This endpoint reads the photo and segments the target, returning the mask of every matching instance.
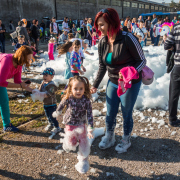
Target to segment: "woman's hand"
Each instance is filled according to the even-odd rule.
[[[90,89],[91,94],[93,94],[97,92],[97,88],[93,87]]]
[[[119,79],[123,79],[123,76],[121,72],[119,72]]]

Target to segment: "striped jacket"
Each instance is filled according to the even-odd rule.
[[[123,68],[129,66],[133,66],[139,73],[139,79],[131,81],[134,84],[138,82],[142,79],[141,72],[142,68],[143,69],[146,64],[146,60],[142,49],[140,44],[137,39],[133,34],[125,32],[126,31],[120,31],[116,36],[116,38],[113,44],[113,51],[112,55],[111,64],[106,63],[106,58],[110,47],[108,43],[108,37],[106,36],[101,39],[98,45],[99,61],[99,68],[97,76],[95,81],[93,85],[96,89],[98,87],[104,76],[106,72],[107,69],[108,71],[108,75],[111,82],[115,84],[118,84],[119,75],[119,71]]]
[[[166,50],[170,49],[173,46],[175,46],[176,50],[174,57],[174,64],[176,65],[180,65],[180,23],[176,24],[175,24],[171,31],[169,37],[168,35],[166,42],[165,40],[164,49]]]

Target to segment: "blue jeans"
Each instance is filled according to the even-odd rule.
[[[150,32],[151,42],[154,43],[153,28],[150,28]]]
[[[2,53],[5,53],[5,39],[0,39],[0,48]]]
[[[57,118],[53,118],[52,115],[55,110],[56,112],[57,105],[52,105],[54,106],[44,106],[44,110],[50,124],[54,126],[55,127],[59,127],[59,124],[57,120],[55,119]]]
[[[144,46],[146,46],[147,42],[147,38],[145,38],[144,42]]]
[[[156,36],[158,37],[154,37],[154,46],[158,46],[160,37],[160,35]]]
[[[121,104],[121,108],[124,122],[123,123],[124,135],[130,135],[132,131],[133,127],[133,121],[132,114],[133,108],[135,103],[140,89],[141,83],[141,81],[135,84],[133,84],[131,88],[127,90],[125,94],[124,94],[119,97],[117,96],[117,92],[118,86],[109,80],[107,84],[106,93],[106,103],[107,107],[106,120],[106,127],[107,131],[114,131],[114,129],[116,125],[116,118],[118,111],[120,102]]]

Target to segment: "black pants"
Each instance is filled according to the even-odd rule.
[[[177,114],[178,102],[180,94],[180,66],[175,66],[171,73],[170,81],[169,92],[169,119],[170,121],[174,121],[177,120]]]

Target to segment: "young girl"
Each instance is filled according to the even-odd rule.
[[[63,118],[63,122],[65,125],[65,133],[64,138],[62,141],[63,145],[63,149],[67,152],[71,151],[71,150],[75,151],[79,143],[79,150],[77,159],[80,161],[75,165],[76,170],[81,173],[86,173],[89,169],[89,165],[88,158],[90,151],[90,146],[87,138],[87,134],[89,138],[93,138],[92,132],[93,130],[93,123],[92,108],[90,99],[91,97],[89,82],[87,78],[79,76],[75,76],[69,80],[68,88],[66,89],[64,97],[60,103],[57,109],[53,114],[53,117],[60,119],[61,114],[65,106],[66,106],[66,111]],[[86,122],[88,119],[88,129],[86,126]]]
[[[92,46],[95,46],[96,44],[96,40],[98,39],[96,35],[96,32],[93,32],[92,37]]]
[[[73,49],[72,45],[73,43],[69,41],[63,45],[62,46],[59,50],[59,55],[61,55],[65,53],[66,53],[66,60],[65,58],[66,65],[66,69],[64,74],[64,78],[66,79],[70,79],[68,78],[73,77],[71,72],[70,61],[71,53]]]
[[[82,64],[81,58],[79,52],[81,45],[80,41],[79,40],[75,40],[73,43],[73,50],[71,54],[71,60],[70,58],[71,66],[71,72],[73,76],[77,76],[75,75],[79,76],[79,74],[81,75],[85,74],[83,73],[87,71],[86,70]]]
[[[15,46],[15,51],[21,47],[21,46],[26,45],[25,40],[25,36],[23,35],[19,35],[18,38],[18,42],[16,45],[13,41],[12,46]]]
[[[54,39],[52,38],[49,40],[48,49],[49,60],[54,60],[54,54],[53,56],[54,48]]]

